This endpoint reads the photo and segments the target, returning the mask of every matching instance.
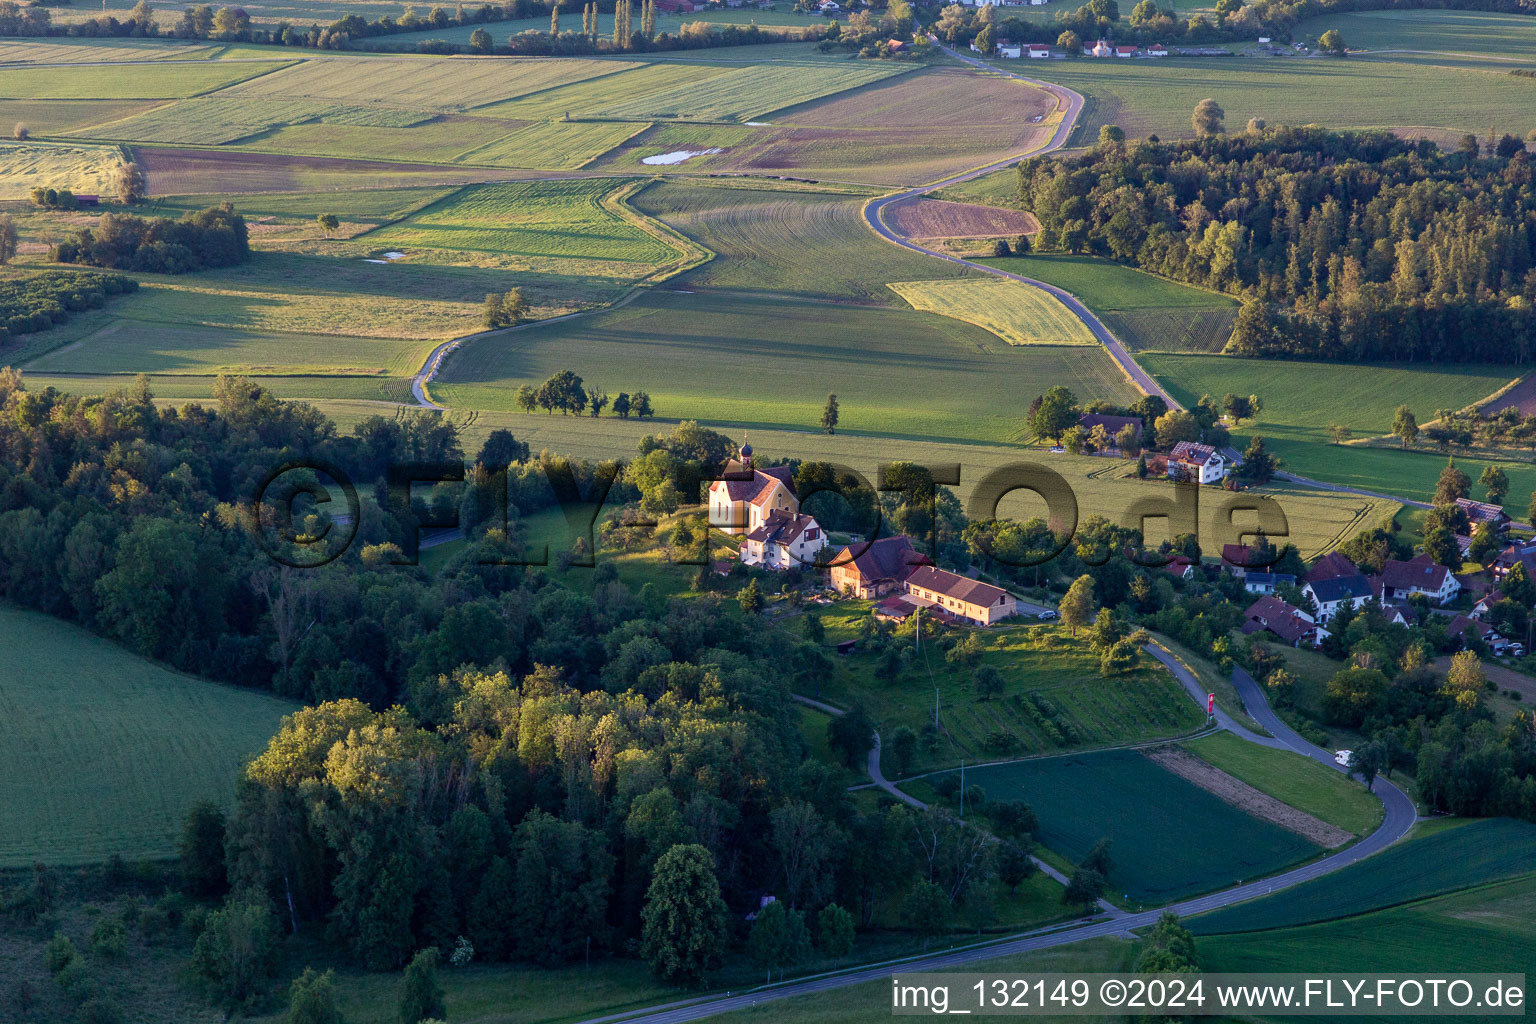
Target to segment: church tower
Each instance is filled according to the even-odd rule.
[[[752,467],[752,458],[753,450],[745,435],[739,449],[739,459],[742,465],[743,469],[751,471]]]

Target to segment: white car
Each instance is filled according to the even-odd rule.
[[[1049,451],[1054,454],[1059,454],[1065,452],[1065,447],[1058,445],[1050,447]]]
[[[1051,609],[1047,609],[1037,614],[1037,619],[1042,621],[1058,619],[1058,611]]]

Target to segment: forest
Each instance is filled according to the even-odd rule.
[[[1442,151],[1428,141],[1410,142],[1384,132],[1343,133],[1315,127],[1263,127],[1224,134],[1218,107],[1206,100],[1197,121],[1202,137],[1181,142],[1126,141],[1108,128],[1091,152],[1068,159],[1036,158],[1019,164],[1019,198],[1041,220],[1040,249],[1097,253],[1174,279],[1244,297],[1227,352],[1249,355],[1358,361],[1526,363],[1536,349],[1536,189],[1524,144],[1507,137],[1488,149],[1469,136],[1457,150]]]

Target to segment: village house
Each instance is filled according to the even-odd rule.
[[[1195,575],[1195,562],[1185,555],[1180,554],[1173,557],[1162,569],[1172,575],[1186,580],[1193,579]]]
[[[1467,515],[1468,526],[1465,532],[1468,536],[1479,526],[1487,524],[1497,533],[1506,531],[1512,519],[1504,511],[1501,506],[1472,500],[1465,498],[1458,498],[1455,503],[1456,507],[1463,510]]]
[[[1022,45],[1011,41],[1001,40],[996,44],[997,56],[1009,59],[1019,59],[1022,55]]]
[[[794,489],[793,472],[787,467],[772,467],[763,471],[752,466],[752,447],[744,441],[739,450],[738,458],[729,461],[721,478],[712,482],[708,490],[709,526],[732,535],[748,534],[764,525],[770,512],[777,510],[792,515],[799,513],[799,503]]]
[[[1453,617],[1447,627],[1448,635],[1459,638],[1464,649],[1469,648],[1475,640],[1480,640],[1487,644],[1497,652],[1505,645],[1505,639],[1497,631],[1487,624],[1477,619],[1462,615]]]
[[[1225,457],[1211,446],[1189,442],[1178,442],[1169,453],[1167,463],[1167,474],[1170,478],[1194,481],[1203,484],[1217,483],[1227,476],[1228,465]]]
[[[1119,45],[1115,47],[1115,57],[1120,58],[1129,58],[1134,57],[1138,50],[1138,47],[1131,45]]]
[[[1250,593],[1267,594],[1273,593],[1280,584],[1296,585],[1296,577],[1291,574],[1249,570],[1242,575],[1245,590]]]
[[[1372,588],[1366,577],[1358,573],[1352,576],[1345,576],[1306,582],[1301,589],[1313,602],[1317,610],[1317,621],[1326,624],[1345,607],[1358,608],[1372,598]]]
[[[1312,646],[1329,635],[1326,630],[1320,629],[1311,615],[1273,595],[1264,595],[1246,609],[1242,632],[1248,636],[1265,630],[1288,645],[1293,647]]]
[[[1223,571],[1242,579],[1248,572],[1267,572],[1278,556],[1273,555],[1267,556],[1261,555],[1258,549],[1241,544],[1228,543],[1223,545],[1221,555]]]
[[[1312,582],[1361,575],[1359,568],[1347,557],[1335,551],[1323,555],[1302,578],[1307,582]]]
[[[1536,580],[1536,541],[1510,544],[1501,551],[1489,569],[1496,580],[1503,580],[1516,564],[1523,565],[1527,576]]]
[[[762,524],[744,537],[741,549],[741,560],[744,564],[781,571],[799,567],[813,566],[818,553],[828,546],[827,536],[814,518],[808,515],[772,509]]]
[[[1429,555],[1425,554],[1408,561],[1390,560],[1386,562],[1380,575],[1384,601],[1405,600],[1417,593],[1426,596],[1435,604],[1442,605],[1453,598],[1461,589],[1460,583],[1448,569],[1433,562]]]
[[[1148,46],[1145,52],[1148,57],[1167,57],[1169,52],[1165,44],[1155,43]]]
[[[897,590],[918,566],[932,564],[926,557],[918,553],[907,536],[899,535],[861,544],[846,546],[830,560],[830,581],[834,589],[843,594],[860,599],[882,597]]]
[[[1013,595],[1000,588],[931,566],[919,566],[909,575],[904,584],[907,598],[924,607],[932,607],[957,620],[984,626],[1017,614],[1017,603]]]
[[[1474,605],[1470,613],[1470,617],[1476,619],[1482,619],[1500,602],[1507,597],[1500,589],[1493,589],[1482,596]]]
[[[1027,48],[1029,58],[1036,59],[1050,58],[1051,50],[1048,44],[1029,44]]]
[[[1079,418],[1078,425],[1087,433],[1091,433],[1096,426],[1102,426],[1113,444],[1111,451],[1118,451],[1117,437],[1120,431],[1128,426],[1133,428],[1135,443],[1140,446],[1143,430],[1143,423],[1140,417],[1130,416],[1119,416],[1095,413],[1086,413]]]

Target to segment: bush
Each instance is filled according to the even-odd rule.
[[[70,939],[61,933],[56,933],[44,949],[44,965],[50,974],[57,975],[76,958],[76,950]]]
[[[75,1003],[83,1003],[98,994],[98,985],[83,961],[77,957],[69,961],[67,965],[55,974],[55,980],[61,992]]]
[[[126,952],[127,942],[127,931],[122,921],[117,918],[101,918],[93,929],[90,939],[91,948],[94,953],[108,957],[120,957]]]

